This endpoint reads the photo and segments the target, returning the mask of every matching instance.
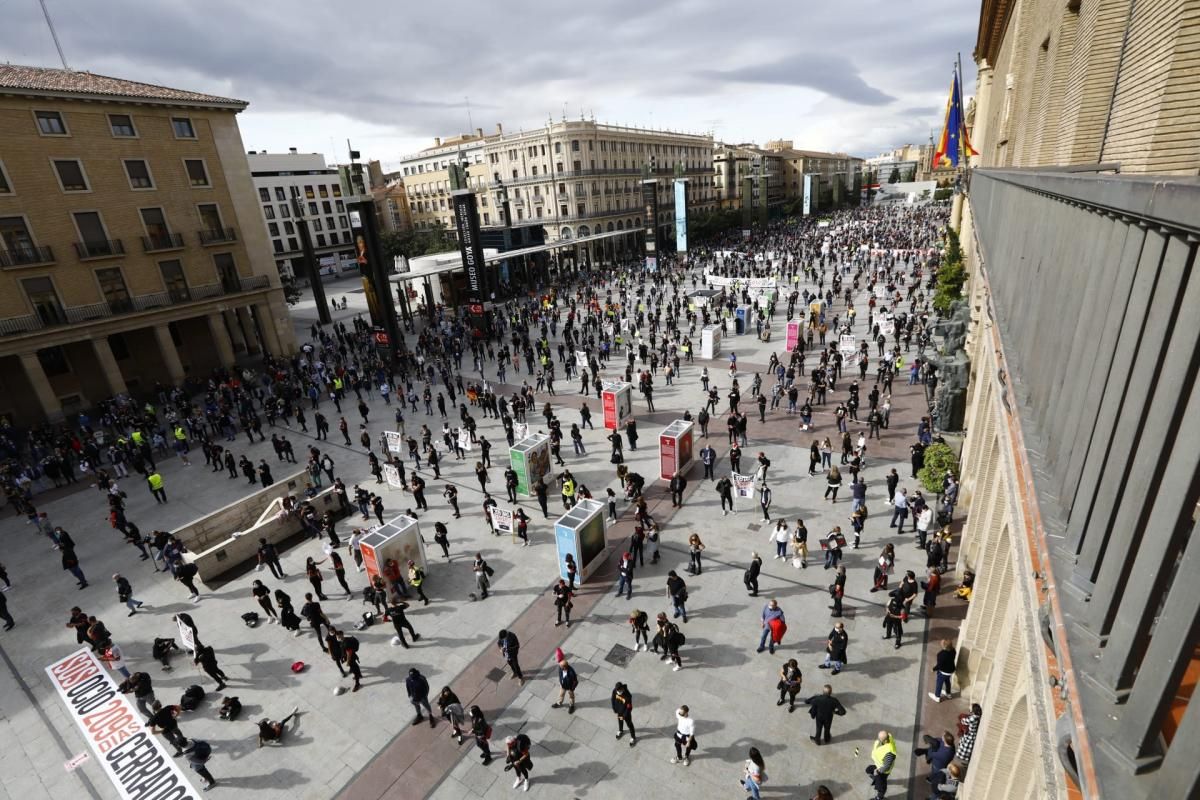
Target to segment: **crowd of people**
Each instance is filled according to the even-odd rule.
[[[617,594],[632,599],[635,572],[658,561],[666,519],[656,518],[646,501],[646,479],[624,463],[624,450],[637,451],[637,421],[607,435],[614,484],[591,491],[562,460],[563,439],[570,439],[575,458],[589,458],[583,436],[605,380],[620,378],[633,385],[650,413],[660,380],[669,386],[688,369],[703,385],[694,417],[705,445],[698,455],[725,511],[741,500],[707,434],[714,415],[726,414],[729,471],[750,481],[777,560],[807,570],[809,531],[804,519],[773,518],[772,484],[781,479],[765,449],[744,457],[752,425],[787,420],[795,432],[790,445],[809,451],[809,475],[822,475],[830,504],[849,499],[850,543],[839,525],[819,535],[834,617],[842,617],[846,578],[843,550],[860,548],[867,517],[867,455],[892,424],[896,385],[936,384],[936,369],[925,356],[936,319],[931,300],[943,214],[934,208],[839,211],[824,223],[789,220],[745,239],[735,235],[690,252],[686,264],[663,258],[653,274],[636,265],[593,272],[531,297],[498,302],[482,331],[444,309],[385,362],[362,318],[311,329],[299,352],[175,387],[157,386],[146,398],[114,397],[68,423],[0,430],[0,479],[11,507],[40,533],[82,590],[90,587],[70,533],[50,521],[42,499],[93,487],[108,524],[142,559],[183,586],[193,604],[202,601],[187,543],[168,531],[143,529],[127,516],[128,493],[141,481],[159,505],[170,501],[158,463],[174,456],[201,481],[241,481],[259,488],[275,484],[273,470],[303,468],[305,485],[286,495],[280,511],[329,554],[306,559],[302,603],[255,577],[248,594],[263,612],[245,615],[303,636],[306,628],[355,692],[363,688],[363,642],[324,610],[326,567],[347,597],[361,596],[375,610],[355,625],[391,622],[397,646],[421,640],[408,617],[409,599],[428,605],[429,576],[419,563],[390,561],[352,587],[346,571],[364,572],[361,538],[392,515],[427,513],[429,481],[440,482],[441,496],[459,520],[461,493],[479,485],[478,519],[495,535],[496,483],[516,502],[517,474],[509,467],[495,480],[487,431],[501,431],[510,447],[523,432],[545,431],[558,471],[528,487],[545,518],[554,492],[566,510],[582,499],[603,499],[613,521],[627,499],[634,528],[617,562]],[[887,542],[878,557],[870,590],[889,593],[880,625],[896,649],[913,612],[934,613],[942,576],[949,568],[957,484],[949,473],[935,499],[903,486],[894,468],[883,480],[893,528],[910,529],[925,558],[921,579],[911,568],[892,586],[897,546]],[[210,747],[179,732],[180,706],[159,704],[146,671],[129,672],[114,633],[81,603],[71,608],[67,627],[126,678],[121,688],[211,786]],[[759,337],[784,321],[799,320],[803,333],[791,349],[777,349],[764,367],[748,368],[731,352],[725,389],[696,361],[699,330],[716,325],[732,333],[738,306],[750,306]],[[664,611],[629,613],[636,651],[651,650],[678,671],[687,662],[688,583],[672,568],[665,577]],[[967,766],[981,709],[959,734],[929,739],[930,795],[952,798]],[[466,709],[448,684],[435,699],[456,740],[473,736],[484,764],[490,764],[492,728],[478,704]],[[433,537],[447,563],[468,565],[481,602],[495,573],[480,553],[461,559],[460,541],[477,541],[466,523],[438,522]],[[828,683],[806,699],[818,746],[830,743],[832,721],[847,712]],[[897,757],[897,739],[884,729],[871,746],[870,784],[882,799]],[[172,620],[192,633],[186,649],[223,692],[229,681],[189,613]],[[528,735],[507,736],[505,762],[519,788],[529,789],[533,766]],[[636,746],[633,692],[619,681],[610,694],[617,736]],[[762,609],[758,652],[782,650],[787,618],[773,598]],[[804,684],[799,660],[785,650],[778,683],[778,704],[794,712]],[[672,763],[688,765],[698,746],[691,710],[678,706]],[[404,681],[418,721],[436,726],[428,680],[414,667]],[[839,619],[817,665],[834,677],[847,668],[848,635]],[[553,592],[556,622],[570,627],[577,567],[572,560]],[[560,704],[572,715],[580,676],[562,652],[555,655]],[[763,754],[751,747],[740,783],[756,799],[768,778]],[[912,479],[923,465],[922,450],[934,440],[937,420],[925,414],[912,434]],[[514,679],[524,683],[517,632],[505,628],[495,642]],[[276,581],[287,581],[276,544],[262,539],[256,561]],[[113,575],[118,598],[131,616],[146,612],[127,573]],[[689,580],[703,575],[705,545],[694,531],[687,540]],[[281,742],[296,710],[279,722],[259,722],[258,744]],[[935,698],[949,695],[953,653],[937,660]],[[763,559],[753,552],[743,578],[749,595],[756,598]],[[668,484],[673,509],[684,507],[688,480],[680,474]],[[399,509],[378,489],[387,474],[403,489]],[[518,509],[512,536],[527,545],[529,517]],[[175,642],[169,639],[151,655],[168,669]],[[693,295],[714,277],[722,291],[702,303]],[[249,456],[246,448],[270,439],[275,458]],[[317,506],[315,495],[331,487],[337,506]],[[15,624],[0,593],[0,619]],[[834,797],[821,785],[817,798]]]

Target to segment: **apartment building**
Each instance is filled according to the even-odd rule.
[[[337,169],[326,165],[324,156],[318,153],[302,154],[291,147],[288,153],[249,152],[247,156],[255,189],[277,267],[282,275],[302,274],[302,243],[297,225],[301,220],[307,223],[314,252],[320,268],[339,270],[342,264],[355,268],[353,241]]]
[[[231,366],[238,354],[291,352],[295,342],[235,116],[248,105],[243,101],[76,71],[0,64],[0,379],[6,390],[0,400],[0,415],[20,425],[57,419],[106,397],[207,376],[213,368]]]
[[[852,195],[856,178],[861,179],[862,159],[845,154],[796,149],[791,140],[770,140],[761,148],[754,144],[717,144],[713,151],[714,180],[722,208],[738,209],[744,207],[747,179],[750,178],[751,206],[758,209],[761,196],[766,198],[768,210],[782,207],[804,196],[804,174],[816,175],[817,207],[841,206]]]
[[[485,137],[481,128],[473,134],[464,134],[444,139],[436,136],[433,146],[401,159],[400,176],[408,203],[408,214],[413,230],[425,231],[441,225],[452,238],[456,236],[453,205],[450,199],[450,165],[455,164],[466,164],[470,186],[480,191],[479,206],[481,225],[495,224],[497,215],[486,194],[486,170],[483,166],[483,149],[486,139],[501,135],[503,129],[497,125],[497,133],[492,137]]]

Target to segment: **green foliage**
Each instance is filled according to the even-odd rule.
[[[901,179],[901,175],[900,171],[898,167],[893,167],[889,177],[888,182],[890,184],[898,183]]]
[[[708,214],[692,216],[688,219],[689,238],[698,241],[734,229],[740,228],[742,219],[741,211],[737,209],[721,209]]]
[[[933,196],[933,199],[938,202],[949,199],[953,193],[953,189],[949,187],[945,187],[936,189]]]
[[[941,316],[949,316],[956,301],[960,300],[967,276],[962,260],[962,254],[957,233],[953,229],[947,228],[946,235],[946,244],[942,262],[938,269],[933,301],[934,308]]]
[[[437,220],[429,229],[420,231],[412,230],[401,232],[384,232],[380,234],[381,245],[389,260],[401,255],[409,259],[432,253],[444,252],[456,249],[456,244],[448,235],[445,226]]]
[[[918,472],[918,477],[925,492],[935,494],[941,491],[943,478],[948,470],[957,476],[958,470],[958,459],[952,448],[945,444],[933,443],[926,447],[924,453],[924,466]]]

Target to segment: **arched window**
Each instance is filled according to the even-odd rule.
[[[570,227],[563,227],[560,232],[560,239],[572,239],[572,231]]]
[[[585,237],[590,235],[590,229],[588,225],[584,225],[579,227],[578,232],[578,237]]]

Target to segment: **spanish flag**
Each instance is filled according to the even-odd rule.
[[[959,165],[960,149],[968,155],[978,155],[971,145],[966,127],[959,74],[956,66],[954,73],[951,90],[946,109],[944,127],[932,160],[932,167],[936,169],[947,163],[956,169]]]

